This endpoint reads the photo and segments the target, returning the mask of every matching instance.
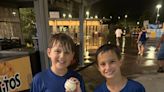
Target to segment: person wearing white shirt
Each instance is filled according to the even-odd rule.
[[[119,46],[120,46],[120,41],[119,41],[121,38],[122,32],[123,34],[122,29],[118,28],[117,28],[115,32],[116,38],[116,45]]]

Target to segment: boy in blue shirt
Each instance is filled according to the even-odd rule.
[[[74,92],[85,92],[85,87],[84,82],[81,76],[76,72],[72,70],[69,70],[68,68],[73,60],[74,60],[75,52],[75,45],[72,39],[67,35],[63,33],[56,33],[58,34],[54,34],[50,37],[47,52],[47,54],[50,59],[51,63],[51,67],[48,69],[42,72],[41,72],[34,76],[30,92],[69,92],[64,87],[64,85],[67,79],[73,78],[76,83],[76,88]]]
[[[96,88],[94,92],[145,92],[145,88],[138,82],[128,79],[121,74],[121,72],[120,68],[122,64],[121,56],[119,48],[117,46],[109,44],[106,44],[102,46],[97,50],[96,55],[96,61],[98,68],[99,72],[100,70],[101,75],[105,77],[106,79],[103,83]]]

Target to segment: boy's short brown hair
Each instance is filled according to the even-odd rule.
[[[52,48],[54,45],[55,44],[59,42],[66,51],[76,52],[75,51],[75,44],[72,38],[66,34],[64,33],[58,33],[54,34],[51,34],[50,39],[49,37],[48,48]]]
[[[117,56],[120,61],[121,57],[121,53],[120,50],[116,45],[110,44],[105,44],[103,45],[97,49],[96,54],[96,64],[98,64],[98,60],[97,62],[98,58],[97,60],[99,54],[102,53],[106,53],[104,52],[110,51],[114,52]]]

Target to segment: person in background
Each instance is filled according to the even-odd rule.
[[[157,71],[157,72],[164,73],[164,34],[162,34],[162,35],[159,42],[158,43],[156,47],[156,51],[158,51],[157,58],[157,59],[159,62],[159,67]]]
[[[116,38],[116,44],[119,48],[120,44],[121,38],[122,33],[123,33],[121,28],[117,28],[115,32]]]
[[[49,40],[47,51],[47,54],[50,59],[51,63],[51,67],[50,68],[46,70],[41,72],[34,76],[31,87],[30,92],[68,92],[64,87],[64,85],[67,79],[73,78],[73,79],[76,83],[76,88],[74,92],[85,92],[85,87],[84,82],[81,76],[76,72],[72,70],[69,70],[68,67],[72,64],[70,63],[74,60],[75,52],[75,45],[72,39],[67,35],[63,33],[58,33],[56,34],[52,34]]]
[[[145,28],[144,27],[141,29],[141,33],[140,31],[139,34],[137,41],[138,45],[138,54],[142,56],[143,56],[146,42],[147,38],[146,40],[146,34],[147,32]]]
[[[140,83],[130,79],[128,79],[124,76],[121,73],[120,66],[121,68],[122,63],[120,51],[118,47],[119,46],[117,46],[110,44],[106,44],[102,46],[96,51],[96,62],[99,72],[100,70],[101,75],[105,77],[106,80],[93,91],[96,92],[145,92],[145,89],[141,83],[140,85]]]

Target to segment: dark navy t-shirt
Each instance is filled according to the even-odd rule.
[[[63,76],[59,76],[55,74],[50,70],[52,69],[49,69],[43,72],[38,73],[33,79],[31,87],[30,92],[65,92],[64,84],[66,80],[70,78],[70,77],[74,77],[78,79],[80,82],[80,86],[82,90],[82,92],[86,92],[85,89],[84,81],[83,80],[81,76],[76,72],[72,70],[70,70]]]
[[[142,32],[140,37],[139,41],[145,42],[146,40],[146,32]]]
[[[144,89],[143,85],[138,82],[132,80],[128,80],[127,84],[125,86],[120,92],[145,92],[145,87]],[[109,91],[106,85],[106,81],[104,82],[96,88],[94,92],[110,92],[110,89]]]

